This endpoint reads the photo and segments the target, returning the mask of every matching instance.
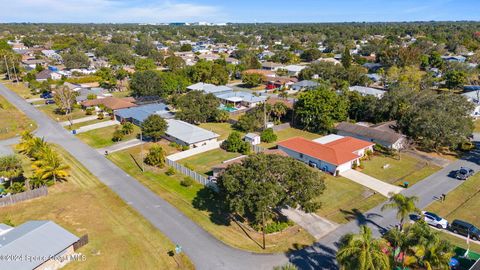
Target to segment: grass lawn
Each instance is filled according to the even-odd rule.
[[[441,232],[440,234],[440,238],[444,239],[449,241],[456,246],[460,247],[464,249],[468,249],[467,248],[466,240],[463,239],[444,232]],[[480,245],[472,242],[471,240],[470,243],[470,250],[477,253],[480,253]]]
[[[200,127],[209,130],[220,135],[219,140],[226,140],[230,133],[232,133],[234,130],[231,123],[203,123],[198,126]],[[238,131],[243,135],[246,133]]]
[[[274,132],[277,136],[277,141],[272,143],[261,143],[260,146],[267,148],[273,147],[274,146],[279,142],[290,138],[297,137],[302,137],[308,139],[314,139],[322,137],[322,135],[317,134],[309,132],[294,128],[289,128],[279,131]]]
[[[115,92],[111,92],[111,93],[113,97],[122,98],[131,96],[131,92],[129,91],[113,91]]]
[[[263,250],[261,246],[262,237],[261,233],[248,230],[243,231],[238,224],[227,220],[223,210],[220,209],[221,203],[212,197],[212,191],[198,184],[188,187],[181,186],[179,180],[185,177],[178,173],[173,176],[166,176],[164,170],[154,170],[150,169],[143,173],[132,159],[132,155],[136,160],[140,160],[138,149],[132,148],[110,154],[109,158],[126,172],[137,179],[146,186],[180,210],[184,214],[215,237],[227,244],[238,248],[255,252],[280,252],[312,244],[314,240],[312,236],[296,225],[285,231],[277,234],[267,235],[266,239],[267,249]]]
[[[239,153],[234,153],[228,152],[222,149],[215,149],[209,151],[186,158],[178,161],[183,165],[188,167],[195,171],[206,175],[210,173],[213,166],[221,163],[226,160],[231,159],[242,155]]]
[[[90,125],[94,124],[111,120],[109,117],[105,117],[104,119],[97,119],[84,122],[73,124],[72,126],[68,125],[64,127],[66,128],[64,129],[71,130],[77,129],[81,127]]]
[[[113,134],[116,129],[120,129],[122,127],[119,125],[115,125],[88,131],[77,135],[76,136],[84,142],[94,148],[101,148],[109,146],[114,144],[117,142],[112,141]],[[134,132],[128,135],[126,135],[122,141],[130,140],[136,138],[140,132],[140,128],[138,126],[134,126]]]
[[[22,83],[17,83],[19,84],[6,80],[2,80],[2,83],[11,90],[16,93],[21,97],[25,99],[36,98],[38,98],[40,94],[32,94],[31,90],[24,84]]]
[[[350,221],[352,217],[368,210],[369,210],[387,199],[380,194],[373,194],[373,191],[354,182],[343,177],[336,177],[326,174],[325,185],[326,183],[326,189],[323,194],[318,197],[318,200],[322,203],[322,207],[317,212],[317,214],[328,219],[338,223],[346,223]]]
[[[86,261],[69,263],[64,269],[185,269],[193,269],[194,267],[185,255],[176,255],[181,267],[177,267],[177,263],[167,253],[174,249],[174,244],[164,235],[123,201],[107,187],[101,183],[86,169],[64,150],[59,149],[60,155],[70,167],[70,176],[66,182],[57,184],[49,188],[48,196],[6,207],[0,208],[1,222],[10,221],[17,226],[28,220],[52,220],[77,236],[88,234],[90,242],[78,251],[87,256]],[[25,164],[26,169],[31,165]]]
[[[49,104],[44,106],[38,107],[39,110],[43,112],[52,119],[56,121],[61,122],[67,121],[70,119],[75,119],[82,118],[87,116],[85,111],[76,107],[69,115],[61,114],[57,114],[55,110],[59,107],[55,104]]]
[[[27,130],[31,131],[36,129],[36,124],[27,117],[24,113],[20,111],[14,106],[7,101],[4,97],[0,96],[0,140],[16,136],[20,134],[23,131]]]
[[[440,167],[425,162],[407,154],[401,154],[400,160],[393,158],[384,156],[376,155],[370,160],[363,161],[364,168],[361,172],[388,183],[398,185],[403,185],[403,182],[409,182],[410,186],[441,169]],[[382,168],[385,164],[389,164],[389,167],[384,169]]]

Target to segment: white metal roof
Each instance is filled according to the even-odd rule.
[[[331,134],[324,136],[313,140],[313,141],[321,144],[325,144],[338,140],[342,138],[344,138],[344,136],[342,136],[335,134]]]
[[[188,144],[192,144],[212,139],[220,137],[215,133],[196,126],[180,120],[172,119],[167,119],[168,127],[166,133],[168,135],[175,138]]]

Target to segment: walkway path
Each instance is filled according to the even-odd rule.
[[[121,123],[115,120],[108,120],[110,121],[106,121],[93,124],[85,126],[83,126],[77,129],[76,132],[77,134],[89,131],[115,125],[119,125]]]
[[[140,139],[133,139],[126,141],[117,143],[113,145],[106,147],[97,149],[97,150],[100,154],[104,154],[106,150],[108,153],[112,153],[126,149],[140,145],[146,143],[143,141],[138,140]]]
[[[390,197],[389,193],[400,193],[403,189],[401,187],[389,184],[370,176],[355,170],[351,169],[339,174],[342,176],[359,184],[369,188],[387,197]]]
[[[282,214],[286,216],[290,219],[309,232],[316,240],[320,240],[321,238],[337,228],[339,225],[324,218],[319,216],[314,213],[307,213],[299,209],[289,208],[281,210]]]
[[[205,152],[212,150],[217,149],[220,147],[221,142],[216,142],[214,143],[210,143],[204,146],[202,146],[173,154],[166,157],[168,159],[174,161],[176,161],[192,156]]]
[[[373,236],[378,236],[387,229],[398,223],[395,211],[380,211],[380,205],[364,213],[359,213],[356,220],[341,226],[324,237],[312,246],[285,254],[254,254],[227,246],[202,229],[178,210],[105,158],[98,152],[82,142],[44,114],[39,111],[2,85],[0,85],[0,94],[38,124],[37,136],[45,137],[46,140],[60,145],[71,154],[102,182],[138,212],[175,243],[181,245],[186,254],[199,270],[235,269],[265,269],[271,270],[273,266],[281,265],[289,261],[296,265],[301,269],[336,269],[335,255],[336,249],[336,243],[345,233],[358,233],[359,225],[366,225],[372,228]],[[479,172],[480,150],[474,150],[465,156],[407,189],[401,192],[408,196],[416,195],[419,199],[417,206],[422,210],[443,193],[447,193],[463,183],[448,176],[450,172],[464,166]]]
[[[46,99],[40,98],[29,98],[31,99],[27,99],[26,102],[30,103],[39,101],[43,101]]]
[[[86,122],[98,119],[98,116],[96,115],[90,115],[92,116],[82,117],[84,118],[73,119],[71,122],[69,121],[60,122],[59,124],[62,126],[67,126],[71,124],[69,123],[75,124],[79,123]]]

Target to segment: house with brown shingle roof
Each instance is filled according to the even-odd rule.
[[[301,137],[292,138],[278,143],[278,149],[281,150],[290,156],[311,166],[336,175],[340,173],[351,169],[354,164],[359,164],[360,158],[362,158],[368,150],[373,151],[374,143],[357,139],[352,137],[347,137],[335,135],[328,135],[312,141]]]
[[[102,105],[109,109],[113,111],[121,109],[129,108],[138,106],[134,103],[135,99],[132,97],[121,98],[111,97],[107,97],[105,98],[101,98],[90,100],[86,100],[82,102],[81,103],[82,107],[86,108],[87,107],[93,107]]]
[[[336,130],[338,135],[355,137],[355,138],[375,143],[391,149],[398,150],[403,148],[406,142],[406,137],[399,133],[395,132],[390,129],[382,129],[382,126],[370,127],[362,125],[345,122],[341,122],[336,126]]]

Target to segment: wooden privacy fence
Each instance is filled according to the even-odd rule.
[[[24,201],[39,197],[46,196],[48,193],[48,188],[45,186],[39,188],[11,195],[7,197],[1,198],[0,199],[0,207],[2,207],[18,203]]]
[[[88,234],[86,234],[81,237],[80,237],[78,241],[73,244],[74,251],[75,251],[80,248],[87,244],[88,244],[89,240]]]
[[[190,177],[199,183],[205,186],[211,187],[215,189],[217,187],[215,182],[196,172],[182,165],[181,164],[167,158],[166,161],[167,165],[171,166],[172,167],[177,171],[189,177]]]

